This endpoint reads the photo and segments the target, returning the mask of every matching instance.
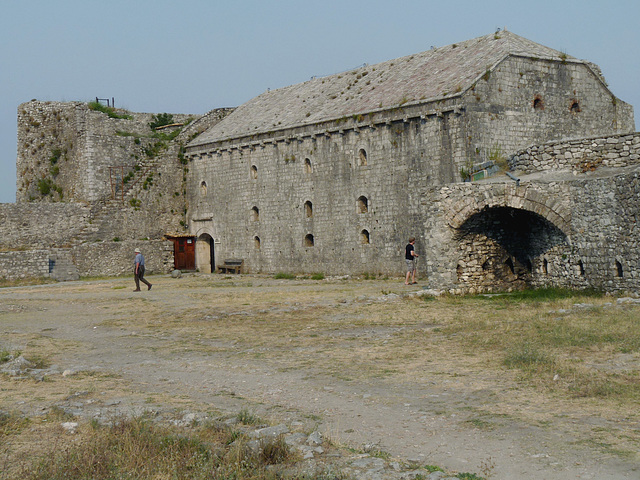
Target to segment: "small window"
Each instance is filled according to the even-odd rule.
[[[541,97],[537,96],[536,96],[533,102],[533,106],[534,110],[544,110],[544,103]]]
[[[585,276],[585,271],[583,262],[580,259],[578,263],[578,268],[580,276]]]
[[[200,192],[201,196],[206,196],[207,192],[207,185],[205,181],[202,181],[200,185]]]
[[[543,274],[547,275],[549,271],[548,266],[548,260],[545,258],[543,261]]]
[[[260,250],[261,246],[261,241],[259,237],[257,236],[255,236],[254,239],[254,245],[256,250]]]
[[[366,166],[367,164],[367,154],[365,150],[363,149],[359,149],[358,156],[358,165],[361,166]]]
[[[305,209],[305,214],[307,218],[311,218],[313,215],[313,207],[312,202],[308,201],[306,201],[304,205]]]
[[[572,102],[570,108],[571,113],[577,113],[581,112],[581,108],[579,102],[576,100],[572,100]]]
[[[252,220],[255,221],[259,221],[259,210],[257,206],[253,206],[255,207],[252,207],[251,212]]]
[[[364,229],[361,232],[361,243],[364,244],[369,244],[370,242],[370,235],[368,230]]]
[[[258,175],[257,168],[255,165],[252,165],[250,169],[250,175],[251,179],[257,179]]]
[[[618,261],[616,261],[616,269],[617,277],[622,278],[623,278],[623,269],[622,264]]]
[[[307,247],[313,247],[314,245],[314,236],[311,234],[307,234],[305,237],[304,242],[304,246]]]
[[[313,171],[311,162],[309,158],[305,158],[304,164],[305,168],[305,173],[309,174]]]
[[[362,214],[364,213],[368,213],[368,201],[367,197],[363,196],[362,196],[357,199],[357,212]]]

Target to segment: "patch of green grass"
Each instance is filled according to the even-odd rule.
[[[89,109],[107,114],[110,118],[121,119],[130,119],[134,118],[130,115],[125,113],[118,113],[115,108],[107,106],[95,101],[93,101],[88,103]]]
[[[313,280],[323,280],[325,279],[325,275],[322,273],[316,273],[309,277]]]
[[[536,369],[542,365],[546,366],[554,363],[552,359],[545,353],[540,350],[538,346],[529,342],[525,342],[516,345],[508,351],[503,363],[509,368],[519,368],[525,370],[529,370]]]
[[[279,272],[274,275],[274,279],[286,279],[291,280],[296,278],[296,276],[292,274],[283,272]]]
[[[265,423],[261,418],[253,413],[246,409],[242,409],[238,414],[236,418],[239,422],[245,425],[257,425]]]

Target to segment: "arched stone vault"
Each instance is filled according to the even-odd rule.
[[[456,282],[461,288],[471,290],[483,290],[520,288],[549,281],[550,274],[561,274],[570,248],[569,234],[571,215],[569,195],[554,186],[550,188],[548,184],[530,184],[522,186],[511,184],[493,184],[458,185],[448,189],[445,211],[445,219],[452,232],[452,239],[456,246]]]
[[[531,184],[522,186],[503,184],[490,184],[481,186],[465,185],[457,192],[461,198],[457,199],[452,195],[453,204],[448,208],[446,214],[447,224],[452,228],[457,230],[473,215],[489,208],[506,207],[534,212],[550,222],[569,237],[570,231],[571,211],[570,204],[567,197],[563,198],[555,194],[544,193],[538,188],[534,188]]]

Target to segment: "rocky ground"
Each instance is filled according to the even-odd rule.
[[[406,357],[407,370],[386,369],[398,359],[381,355],[381,349],[397,345],[391,356],[405,354],[398,338],[411,338],[413,332],[436,334],[443,320],[436,318],[395,318],[396,312],[404,314],[408,297],[425,293],[420,287],[404,287],[399,280],[356,281],[344,278],[320,281],[196,275],[181,278],[151,277],[154,289],[134,294],[131,278],[0,289],[0,350],[19,353],[1,366],[0,410],[37,418],[58,409],[70,417],[60,424],[70,436],[81,422],[93,419],[105,423],[119,417],[148,414],[159,421],[184,426],[206,419],[236,424],[238,411],[249,411],[268,422],[245,428],[254,437],[282,434],[304,459],[307,470],[333,464],[336,470],[360,479],[452,478],[466,471],[485,478],[603,479],[640,478],[637,452],[619,454],[598,444],[600,431],[640,430],[638,420],[610,409],[549,396],[521,385],[511,371],[490,369],[467,352],[438,350],[437,337],[422,357],[419,348]],[[637,355],[619,361],[638,364]]]

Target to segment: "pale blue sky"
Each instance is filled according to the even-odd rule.
[[[506,26],[509,31],[599,65],[615,95],[640,110],[640,3],[636,0],[426,0],[422,1],[356,0],[279,1],[257,0],[0,0],[0,203],[15,202],[16,117],[18,105],[30,99],[68,101],[115,97],[116,105],[140,112],[203,113],[215,107],[236,106],[267,90],[305,81],[316,75],[325,75],[414,53],[484,35]]]

